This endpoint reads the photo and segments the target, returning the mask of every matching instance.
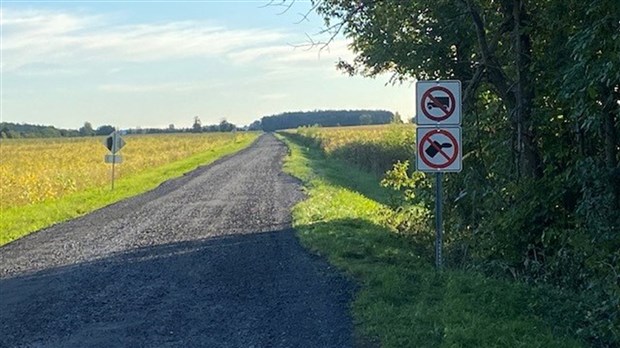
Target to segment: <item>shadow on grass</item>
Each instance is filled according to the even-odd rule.
[[[432,265],[432,250],[412,241],[410,236],[400,236],[381,226],[359,219],[341,219],[296,227],[303,243],[312,250],[325,256],[333,263],[355,277],[362,285],[353,304],[354,316],[360,325],[361,333],[386,347],[437,347],[442,346],[475,347],[579,347],[583,344],[571,337],[580,320],[574,316],[574,303],[570,303],[571,298],[558,294],[547,288],[533,288],[524,284],[486,277],[480,273],[455,270],[435,271]]]
[[[0,347],[40,346],[55,347],[161,346],[244,347],[350,347],[352,343],[352,326],[348,308],[353,289],[352,285],[320,259],[307,253],[300,245],[292,229],[265,233],[235,235],[136,248],[110,255],[102,259],[46,269],[34,273],[6,276],[0,279]]]

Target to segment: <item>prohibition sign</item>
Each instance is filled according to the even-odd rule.
[[[455,98],[452,92],[448,89],[444,87],[440,86],[436,86],[427,90],[423,95],[421,99],[422,106],[421,109],[425,116],[434,121],[439,122],[443,121],[449,118],[454,112],[456,108],[456,103]],[[425,106],[430,104],[439,109],[442,115],[435,116],[430,113]],[[448,105],[445,104],[445,98],[440,98],[432,93],[438,91],[440,91],[446,94],[449,101]]]
[[[459,153],[459,145],[457,139],[448,131],[441,129],[437,129],[437,130],[426,133],[419,142],[418,151],[418,155],[423,162],[430,168],[439,170],[448,167],[457,160]],[[431,137],[438,134],[441,134],[448,138],[454,150],[452,155],[447,154],[442,147],[435,141]],[[427,158],[427,153],[424,149],[430,146],[436,151],[438,155],[445,159],[445,163],[434,163]]]

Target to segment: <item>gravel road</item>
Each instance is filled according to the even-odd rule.
[[[347,312],[353,287],[323,260],[311,255],[300,246],[291,228],[290,208],[303,197],[298,183],[280,170],[286,147],[271,135],[265,134],[247,149],[163,184],[155,190],[107,207],[77,219],[45,229],[0,248],[0,347],[348,347],[352,346],[352,322]]]

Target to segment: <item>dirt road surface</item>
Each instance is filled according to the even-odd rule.
[[[290,208],[302,198],[299,184],[280,170],[286,147],[268,133],[246,150],[164,184],[152,191],[107,207],[77,219],[38,232],[0,248],[0,347],[339,347],[350,347],[352,343],[352,323],[347,311],[353,287],[325,262],[310,254],[300,246],[290,226]]]

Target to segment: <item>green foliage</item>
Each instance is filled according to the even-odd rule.
[[[477,268],[496,275],[588,293],[590,298],[581,313],[582,335],[596,346],[620,346],[620,115],[620,13],[614,0],[577,1],[469,0],[364,1],[324,0],[315,2],[328,27],[343,31],[352,41],[356,56],[353,62],[341,62],[339,66],[349,72],[372,76],[382,73],[393,73],[396,80],[419,79],[460,79],[463,83],[464,106],[463,127],[464,171],[445,178],[445,226],[450,267]],[[427,182],[413,175],[399,164],[383,183],[397,189],[403,196],[400,211],[405,213],[415,206],[429,207]],[[423,226],[400,224],[404,234],[416,234]]]
[[[285,164],[285,170],[300,178],[305,183],[308,199],[294,207],[293,222],[303,244],[318,254],[323,255],[358,281],[360,286],[352,308],[358,331],[358,346],[376,346],[372,342],[378,341],[382,347],[583,347],[583,343],[573,337],[584,324],[580,319],[585,311],[579,307],[587,298],[541,286],[529,286],[521,283],[491,278],[474,271],[454,270],[438,273],[433,270],[431,255],[425,253],[427,246],[411,235],[399,234],[391,223],[391,208],[370,197],[375,196],[385,201],[386,191],[378,186],[378,180],[374,175],[360,171],[338,158],[325,157],[318,149],[305,146],[298,135],[283,133],[290,149],[290,155]],[[407,179],[407,163],[399,163],[388,176],[389,186],[412,187]],[[424,183],[423,175],[416,174],[416,184]],[[417,195],[413,194],[408,197],[413,201]]]
[[[95,132],[95,135],[104,136],[106,136],[110,134],[115,131],[115,127],[114,127],[110,125],[103,125],[99,127],[98,127]]]
[[[445,219],[445,256],[449,267],[459,269],[476,269],[491,275],[539,284],[549,283],[587,295],[574,319],[581,335],[597,345],[603,346],[618,342],[619,312],[618,263],[620,259],[620,246],[615,222],[618,216],[614,206],[613,195],[608,191],[609,179],[604,177],[605,169],[590,161],[579,162],[575,178],[568,174],[538,179],[521,179],[517,182],[509,181],[511,173],[505,173],[505,167],[510,164],[499,159],[492,161],[487,158],[506,148],[496,143],[497,148],[488,148],[468,153],[463,173],[445,176],[446,199],[444,203]],[[385,175],[380,184],[401,194],[380,200],[389,208],[381,212],[382,222],[414,243],[417,255],[430,259],[433,254],[433,238],[432,214],[435,196],[429,179],[425,174],[413,171],[408,161],[393,160],[397,162]],[[285,134],[292,140],[305,146],[323,149],[327,161],[333,159],[354,164],[371,172],[393,154],[390,144],[399,137],[384,136],[373,140],[377,144],[372,148],[359,141],[338,143],[338,148],[327,151],[332,145],[327,137],[356,139],[355,132],[364,132],[363,128],[343,128],[326,132],[319,128],[308,128]],[[346,177],[352,171],[342,168],[337,171]],[[345,178],[337,183],[351,188]],[[350,209],[351,203],[343,200],[342,205]],[[359,158],[377,163],[365,164]],[[474,161],[478,155],[486,160]],[[500,133],[490,125],[487,129]],[[571,181],[580,178],[579,182]]]
[[[95,131],[93,128],[91,123],[89,122],[85,122],[84,124],[78,131],[81,137],[82,136],[93,136],[95,135]]]
[[[47,126],[24,124],[19,124],[7,122],[0,122],[0,138],[16,139],[21,138],[42,138],[65,137],[70,137],[79,136],[79,132],[75,130],[59,129],[52,126]]]
[[[194,122],[192,126],[191,131],[195,133],[199,133],[202,132],[202,124],[200,118],[197,116],[194,117]]]
[[[324,126],[351,126],[365,124],[388,124],[392,119],[393,115],[390,111],[374,110],[318,110],[306,112],[288,112],[276,115],[261,117],[261,126],[264,131],[271,131],[287,129],[294,129],[298,127],[317,125]]]

